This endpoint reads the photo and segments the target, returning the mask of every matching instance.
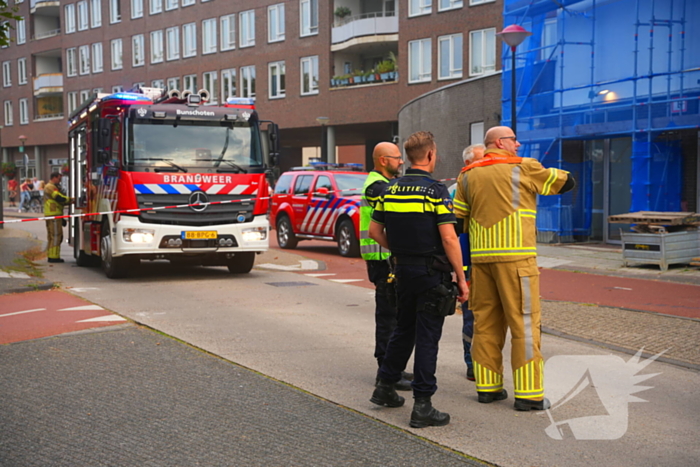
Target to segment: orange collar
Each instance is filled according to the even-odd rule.
[[[474,168],[504,163],[507,164],[520,164],[523,158],[515,156],[510,152],[499,149],[487,149],[483,158],[477,161],[473,162],[469,165],[463,168],[461,172],[465,172]]]

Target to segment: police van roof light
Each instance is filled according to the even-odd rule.
[[[102,99],[104,101],[115,100],[132,101],[153,102],[150,98],[142,94],[125,92],[119,92],[107,96]]]
[[[251,105],[249,106],[255,105],[255,100],[251,98],[233,97],[227,99],[226,103],[230,105]]]

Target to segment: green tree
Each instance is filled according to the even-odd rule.
[[[7,0],[0,0],[0,46],[4,46],[9,45],[9,30],[15,28],[11,25],[10,20],[18,21],[24,19],[20,16],[14,14],[18,12],[18,6],[10,7]]]

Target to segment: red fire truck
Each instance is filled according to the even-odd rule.
[[[70,171],[69,195],[76,200],[71,207],[69,238],[78,266],[101,265],[108,278],[123,277],[142,260],[164,260],[211,266],[227,266],[231,273],[248,273],[253,267],[255,255],[268,250],[269,223],[267,218],[269,190],[268,182],[278,154],[278,128],[273,122],[260,122],[252,99],[232,98],[220,106],[202,105],[209,97],[205,90],[193,93],[143,88],[132,92],[95,95],[76,110],[69,119]]]

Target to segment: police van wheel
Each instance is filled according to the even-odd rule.
[[[347,219],[342,221],[339,227],[337,236],[338,250],[342,257],[357,257],[360,253],[359,243],[356,237],[353,222]]]
[[[292,249],[296,248],[298,241],[292,229],[291,222],[287,216],[283,216],[278,219],[276,228],[276,232],[278,244],[282,249]]]
[[[109,230],[109,223],[105,222],[102,227],[100,248],[101,252],[101,266],[107,277],[111,279],[125,277],[128,271],[129,259],[126,257],[112,257],[112,239]]]
[[[250,272],[254,264],[255,256],[255,252],[244,252],[242,253],[237,253],[230,261],[228,265],[229,272],[233,274],[244,274]]]

